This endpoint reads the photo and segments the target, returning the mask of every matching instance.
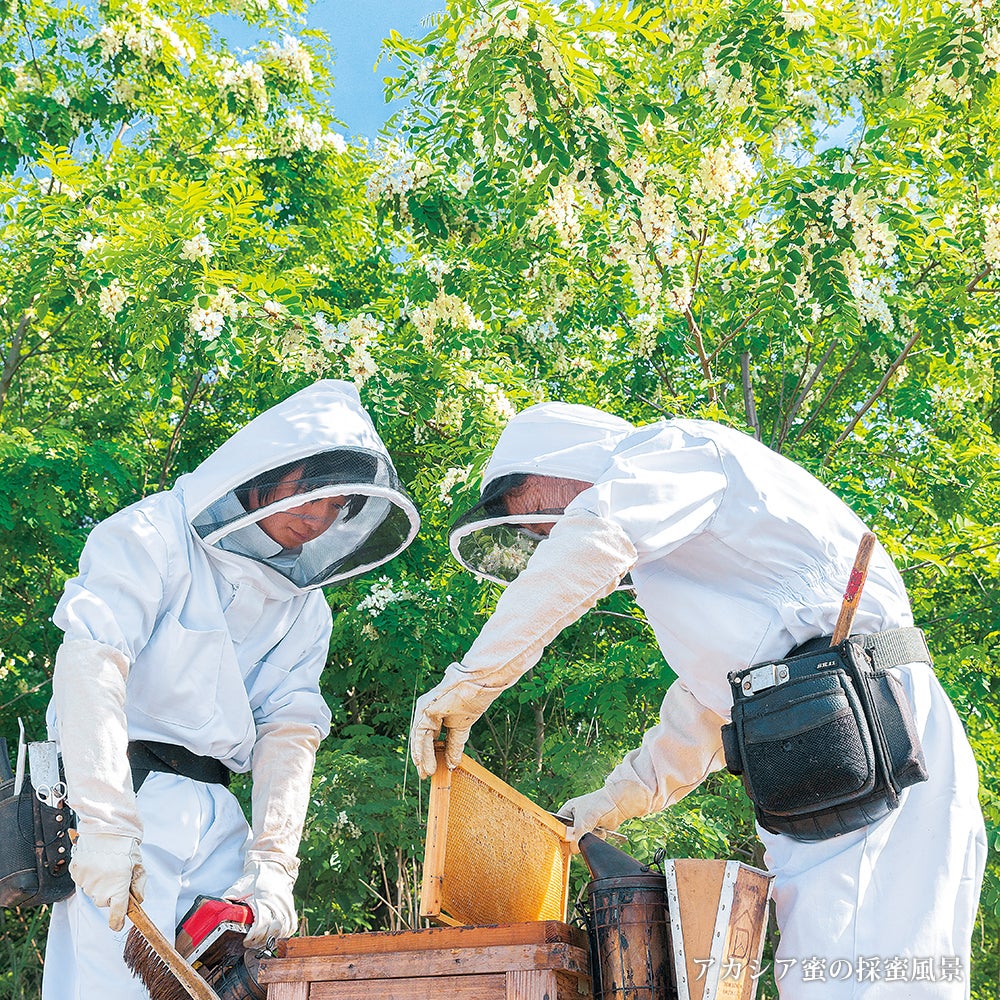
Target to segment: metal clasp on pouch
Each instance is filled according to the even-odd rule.
[[[789,678],[789,671],[787,665],[783,663],[776,663],[762,665],[751,669],[743,679],[741,687],[745,695],[751,695],[777,686],[786,682]]]

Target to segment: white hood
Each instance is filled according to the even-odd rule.
[[[506,586],[526,565],[540,538],[523,526],[554,521],[562,511],[510,516],[501,501],[511,483],[507,477],[530,474],[595,483],[606,471],[618,446],[636,429],[629,422],[589,406],[548,401],[531,407],[515,416],[504,429],[484,472],[480,501],[453,524],[449,537],[451,552],[461,564],[478,575]]]
[[[322,379],[254,418],[175,485],[194,530],[207,546],[254,560],[271,568],[303,591],[345,581],[386,562],[405,549],[417,532],[420,516],[401,486],[390,458],[352,383]],[[295,549],[283,549],[256,525],[263,517],[335,494],[366,498],[356,515],[338,518],[323,534]],[[337,470],[334,479],[298,494],[248,512],[234,491],[257,475],[315,455],[329,455]]]

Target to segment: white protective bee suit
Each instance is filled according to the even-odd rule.
[[[257,417],[176,484],[121,511],[93,528],[81,557],[79,574],[68,582],[53,619],[66,634],[56,660],[48,728],[62,751],[70,803],[77,812],[79,834],[70,866],[78,891],[54,906],[44,962],[44,1000],[140,1000],[148,995],[122,962],[128,886],[144,899],[143,908],[171,942],[177,922],[199,894],[245,898],[256,914],[248,945],[292,933],[296,925],[292,888],[317,747],[332,719],[318,687],[329,648],[332,615],[321,589],[388,561],[411,543],[420,521],[352,384],[328,380],[315,383]],[[169,744],[253,776],[252,830],[227,786],[153,769],[134,793],[129,759],[139,741]],[[295,494],[248,509],[238,488],[254,477],[318,455],[332,473],[295,481]],[[282,547],[257,522],[279,514],[305,525],[318,505],[331,512],[332,524],[303,533],[303,544]]]
[[[676,679],[665,694],[659,721],[609,775],[603,788],[567,802],[559,812],[573,818],[572,837],[662,809],[675,802],[724,764],[720,733],[732,710],[728,672],[786,655],[795,645],[832,632],[864,525],[844,503],[804,470],[738,431],[709,422],[671,419],[640,428],[590,407],[547,402],[522,411],[504,430],[485,471],[482,501],[452,528],[452,551],[463,565],[508,587],[465,658],[448,668],[441,682],[418,701],[410,742],[414,761],[424,776],[435,769],[432,741],[443,724],[449,732],[445,759],[454,767],[471,726],[490,703],[538,660],[546,643],[628,577]],[[927,663],[894,668],[908,693],[926,758],[929,780],[903,790],[900,807],[866,829],[809,844],[759,829],[774,887],[780,938],[775,971],[782,1000],[819,997],[829,1000],[956,1000],[969,994],[969,953],[986,852],[975,761],[956,713]],[[861,634],[913,624],[904,584],[882,547],[876,546],[852,632]],[[505,478],[518,472],[592,482],[559,513],[511,516],[498,500]],[[555,523],[541,543],[520,525]]]

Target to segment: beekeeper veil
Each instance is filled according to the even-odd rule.
[[[502,433],[485,470],[479,503],[457,519],[450,530],[450,548],[457,561],[481,577],[506,586],[526,567],[528,559],[545,536],[545,528],[564,514],[565,502],[525,512],[510,513],[507,502],[521,490],[530,476],[595,483],[608,467],[616,447],[635,429],[629,422],[589,406],[550,402],[530,407],[513,418]]]
[[[206,545],[257,561],[303,590],[339,583],[378,567],[403,551],[417,533],[420,517],[400,483],[389,456],[352,383],[322,379],[255,418],[177,484],[195,532]]]

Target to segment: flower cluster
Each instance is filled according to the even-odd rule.
[[[102,316],[109,320],[114,321],[127,300],[128,294],[121,284],[118,278],[113,278],[111,282],[100,290],[98,301],[98,309]]]
[[[213,255],[214,248],[204,232],[198,232],[192,237],[183,242],[181,250],[181,257],[187,261],[207,260]]]
[[[517,132],[526,127],[537,128],[539,124],[538,115],[538,109],[534,94],[529,84],[522,78],[516,77],[508,81],[504,91],[504,96],[510,117],[510,124],[512,131]]]
[[[395,585],[399,588],[393,590],[394,582],[387,576],[381,576],[378,581],[370,586],[368,595],[359,602],[356,610],[367,613],[375,619],[391,604],[406,601],[419,600],[419,595],[410,590],[405,581]]]
[[[287,116],[283,124],[276,132],[276,151],[278,155],[289,156],[303,149],[318,153],[329,147],[340,153],[346,152],[347,146],[343,136],[325,128],[318,119],[305,117],[300,111],[291,111]]]
[[[379,163],[369,178],[367,189],[368,196],[375,200],[386,199],[402,195],[426,186],[432,172],[431,165],[393,141],[377,147],[376,154]]]
[[[501,422],[505,423],[516,415],[516,410],[503,390],[496,384],[486,382],[473,372],[469,379],[470,386],[477,388],[481,391],[487,403],[497,416]]]
[[[105,244],[105,237],[101,234],[96,235],[88,231],[82,234],[76,245],[77,251],[84,255],[92,253]]]
[[[196,55],[190,44],[179,36],[164,18],[148,10],[145,0],[133,0],[124,7],[123,18],[106,23],[95,35],[84,41],[85,48],[98,43],[102,59],[108,62],[126,49],[139,59],[144,68],[152,62],[165,58],[170,58],[191,63]]]
[[[423,307],[417,307],[412,310],[410,318],[420,335],[425,345],[430,346],[433,342],[434,331],[440,321],[458,329],[480,330],[484,328],[482,321],[477,318],[470,307],[462,298],[439,289],[435,299]]]
[[[221,312],[213,309],[194,307],[188,315],[188,325],[192,332],[200,336],[203,341],[210,342],[215,341],[223,330],[225,318]]]
[[[986,263],[995,267],[1000,266],[1000,203],[982,207],[982,213],[984,232],[983,251]]]
[[[756,176],[756,168],[745,150],[743,140],[738,138],[730,142],[725,142],[704,154],[699,162],[698,177],[706,200],[726,206],[730,205],[733,199]]]
[[[547,203],[533,220],[532,229],[536,232],[540,226],[547,224],[553,228],[562,246],[571,248],[578,244],[583,234],[583,228],[578,201],[579,188],[569,176],[562,176],[556,186],[552,189]]]
[[[789,31],[807,30],[812,28],[815,24],[815,19],[808,6],[801,3],[788,0],[783,0],[781,14],[785,24]]]
[[[223,96],[230,94],[239,100],[251,104],[261,115],[268,110],[268,98],[263,67],[252,59],[241,62],[228,55],[223,55],[218,60],[218,68],[214,75],[215,86]]]
[[[753,89],[751,81],[751,67],[744,63],[739,63],[740,69],[738,77],[734,76],[728,66],[720,66],[718,60],[721,45],[717,42],[713,42],[704,49],[702,64],[703,68],[698,79],[699,85],[709,91],[719,106],[735,111],[742,111],[753,101]]]
[[[285,35],[280,46],[273,42],[268,43],[266,54],[267,59],[275,64],[280,74],[293,82],[303,84],[310,84],[313,80],[313,72],[311,66],[312,56],[296,37]]]
[[[471,474],[471,466],[465,466],[461,467],[450,467],[446,472],[439,485],[438,499],[445,505],[450,507],[452,503],[451,491],[455,486],[468,480]]]
[[[868,279],[863,275],[861,263],[856,254],[848,250],[841,254],[839,259],[843,267],[849,288],[854,298],[859,317],[862,322],[874,322],[886,333],[891,332],[894,327],[894,321],[883,294],[894,291],[892,279],[883,271],[874,279]]]
[[[478,564],[485,573],[502,580],[511,580],[526,568],[529,559],[537,546],[536,541],[519,534],[507,545],[495,541],[479,553]]]
[[[877,206],[870,192],[843,190],[834,196],[831,206],[832,224],[839,229],[851,224],[853,241],[865,264],[886,267],[893,262],[897,239],[892,230],[880,220]]]

